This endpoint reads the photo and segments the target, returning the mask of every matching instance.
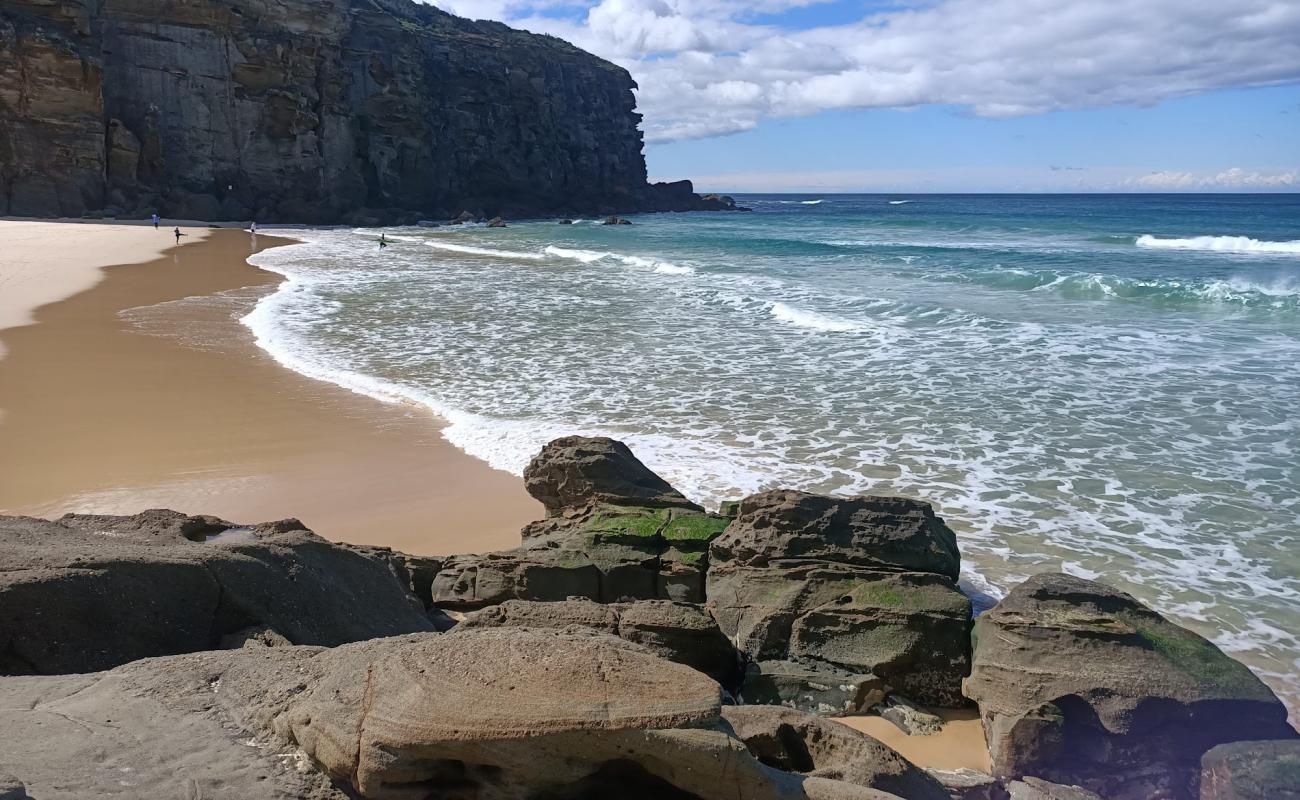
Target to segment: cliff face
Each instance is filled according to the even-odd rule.
[[[491,214],[580,213],[699,207],[688,187],[647,187],[632,81],[626,71],[551,37],[520,32],[496,23],[468,21],[406,0],[0,0],[0,215],[146,214],[154,209],[169,217],[313,222],[451,216],[464,209]]]

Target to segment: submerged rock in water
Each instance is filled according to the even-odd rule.
[[[128,517],[68,515],[56,521],[19,517],[0,518],[0,674],[46,674],[96,671],[141,658],[217,648],[227,636],[235,636],[226,645],[242,644],[250,627],[260,627],[293,644],[335,645],[358,640],[431,629],[431,625],[405,586],[389,553],[335,544],[312,533],[295,520],[244,527],[212,517],[187,516],[174,511],[154,510]]]
[[[1065,784],[1079,784],[1112,800],[1145,800],[1157,796],[1189,800],[1195,797],[1202,753],[1219,743],[1238,740],[1295,738],[1284,705],[1250,670],[1195,633],[1170,623],[1129,595],[1106,586],[1064,574],[1039,574],[1021,584],[976,621],[973,667],[965,692],[979,704],[995,774],[1008,779],[1030,775]]]
[[[891,688],[930,705],[955,706],[965,704],[959,688],[969,668],[970,602],[956,587],[959,559],[954,535],[926,503],[897,497],[830,497],[778,489],[745,498],[726,532],[711,544],[707,588],[708,604],[725,632],[762,672],[763,664],[798,662],[813,678],[785,668],[768,676],[747,675],[746,685],[758,689],[768,684],[764,697],[775,695],[806,710],[841,713],[867,710],[863,703],[881,699],[856,687],[848,693],[831,691],[847,684],[818,680],[814,674],[873,676],[886,691]],[[801,686],[826,686],[814,696]],[[779,686],[793,677],[795,686]]]

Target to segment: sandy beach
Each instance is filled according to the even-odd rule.
[[[287,371],[258,349],[238,319],[281,279],[246,264],[249,253],[287,241],[233,230],[189,229],[181,247],[153,227],[0,221],[1,344],[7,349],[0,374],[0,513],[54,516],[69,512],[132,513],[149,507],[167,507],[247,522],[296,517],[335,541],[383,545],[422,555],[513,548],[523,524],[542,515],[518,479],[463,454],[439,437],[437,420],[421,408],[385,404]]]

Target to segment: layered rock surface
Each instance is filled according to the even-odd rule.
[[[719,689],[709,678],[606,635],[498,630],[396,637],[334,648],[259,647],[149,659],[90,675],[8,678],[0,682],[0,728],[6,732],[5,762],[41,800],[120,794],[134,797],[301,798],[332,800],[358,796],[378,800],[435,797],[519,798],[654,797],[691,800],[730,796],[777,800],[888,800],[892,795],[838,781],[788,774],[760,764],[719,718]]]
[[[708,603],[723,630],[752,661],[744,692],[746,702],[784,702],[813,710],[843,712],[865,711],[891,689],[930,705],[955,706],[965,703],[959,687],[969,668],[970,601],[955,586],[960,563],[954,535],[926,503],[900,497],[828,497],[776,489],[743,499],[735,521],[711,544],[707,588]]]
[[[525,486],[547,509],[548,517],[523,529],[524,545],[516,550],[448,557],[431,581],[430,602],[436,606],[458,610],[479,608],[508,600],[557,601],[578,597],[606,603],[656,599],[702,603],[708,543],[723,532],[729,520],[705,513],[639,462],[623,444],[601,438],[569,437],[548,444],[525,472]]]
[[[631,78],[625,70],[551,37],[516,31],[497,23],[465,20],[408,0],[194,0],[160,3],[137,0],[17,0],[0,5],[0,215],[76,215],[99,212],[206,219],[312,222],[449,218],[468,208],[480,216],[724,208],[726,201],[695,196],[688,183],[648,186]]]
[[[244,527],[215,518],[155,509],[130,517],[68,515],[57,521],[0,516],[0,674],[46,674],[97,671],[145,657],[212,649],[248,638],[274,636],[295,644],[336,645],[364,639],[433,629],[419,605],[404,589],[392,560],[383,552],[337,545],[317,536],[295,520]]]
[[[1153,797],[1195,798],[1202,753],[1220,742],[1254,739],[1294,739],[1297,733],[1287,724],[1285,706],[1246,666],[1230,658],[1203,638],[1162,618],[1128,595],[1100,584],[1063,574],[1042,574],[1025,581],[976,621],[973,670],[964,690],[979,705],[995,773],[1004,778],[1034,776],[1064,784],[1078,784],[1111,800],[1146,800]]]

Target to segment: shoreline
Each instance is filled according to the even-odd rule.
[[[161,257],[113,266],[87,288],[41,306],[31,314],[34,323],[0,330],[0,341],[10,352],[0,365],[0,453],[13,454],[0,460],[0,513],[53,516],[68,512],[133,513],[148,507],[169,507],[248,523],[295,516],[331,540],[391,547],[422,556],[517,547],[520,527],[542,514],[517,477],[495,470],[444,441],[438,419],[426,409],[385,403],[290,371],[254,344],[252,333],[237,321],[283,277],[245,263],[249,254],[292,240],[216,229],[203,239],[163,250]],[[50,235],[64,229],[61,223],[24,223],[51,226]]]

